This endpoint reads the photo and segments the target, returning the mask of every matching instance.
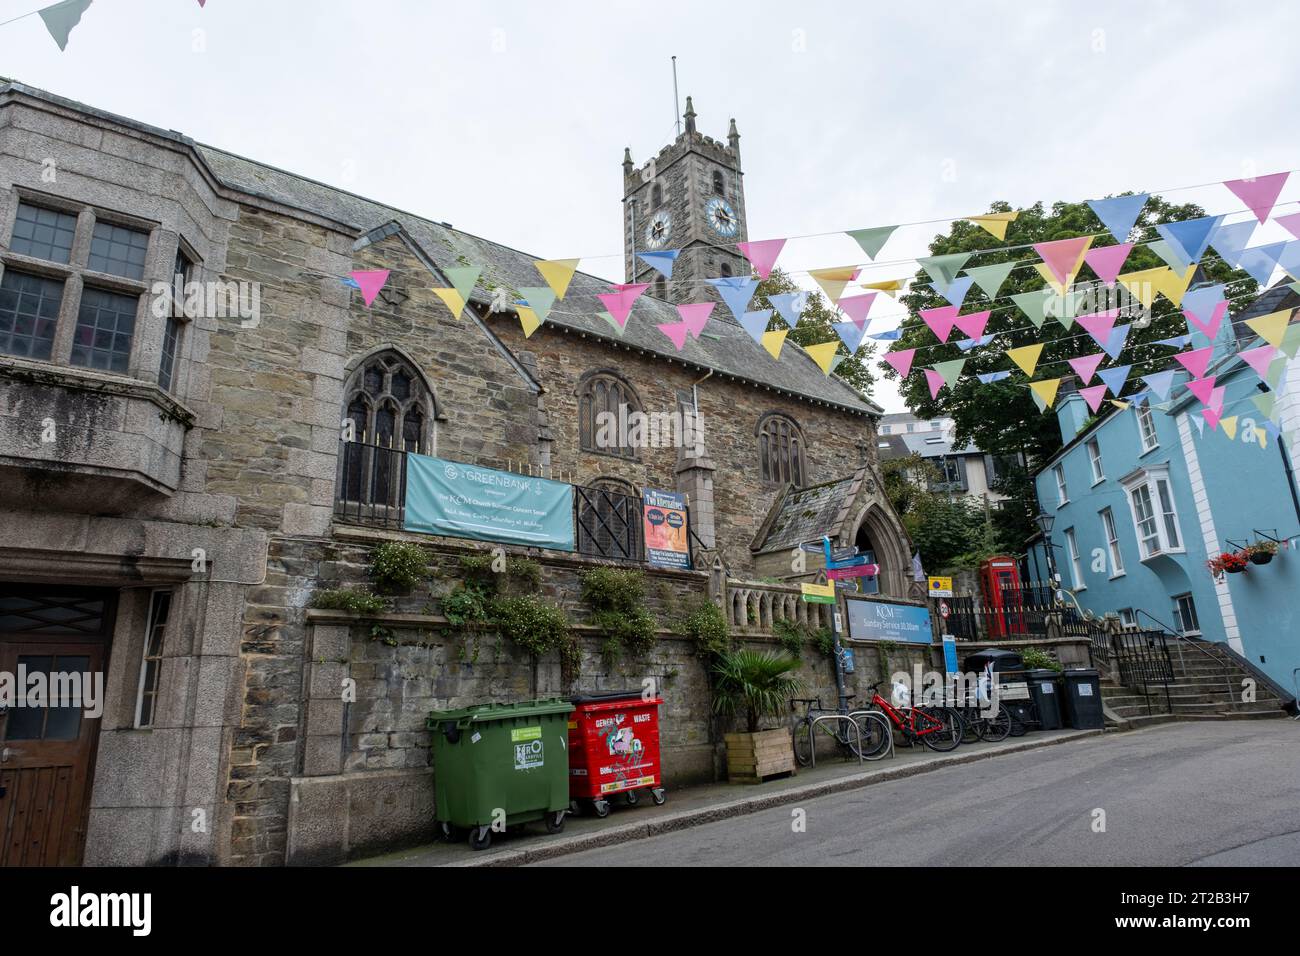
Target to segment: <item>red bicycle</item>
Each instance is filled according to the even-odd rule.
[[[878,693],[877,689],[882,681],[870,686],[872,699],[867,709],[882,713],[902,735],[908,747],[919,741],[932,750],[938,752],[950,752],[961,744],[964,730],[961,718],[952,709],[943,707],[918,707],[911,705],[896,707]]]

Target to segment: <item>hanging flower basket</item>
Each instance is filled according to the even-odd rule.
[[[1208,567],[1213,574],[1226,573],[1233,574],[1242,573],[1248,567],[1250,560],[1246,552],[1225,552],[1212,559],[1208,563]]]
[[[1251,563],[1258,565],[1265,565],[1271,562],[1278,551],[1278,543],[1271,541],[1261,541],[1250,546],[1247,551]]]

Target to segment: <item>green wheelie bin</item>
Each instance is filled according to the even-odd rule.
[[[483,704],[455,710],[431,712],[425,724],[432,733],[437,818],[448,841],[456,840],[458,832],[468,831],[469,844],[478,851],[489,847],[493,829],[544,819],[549,833],[561,832],[570,803],[567,754],[568,716],[575,708],[567,699],[552,698],[503,704]]]

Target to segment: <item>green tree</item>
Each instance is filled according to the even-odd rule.
[[[822,343],[839,337],[831,325],[835,322],[848,320],[831,307],[819,291],[809,292],[806,304],[796,327],[790,330],[786,340],[804,346]],[[867,341],[852,355],[841,340],[837,354],[847,356],[834,373],[865,397],[869,397],[874,378],[869,363],[875,351],[875,345]],[[772,308],[768,295],[802,291],[785,272],[775,267],[766,279],[759,283],[751,308],[755,311]],[[787,324],[775,313],[768,325],[768,331],[785,328]]]

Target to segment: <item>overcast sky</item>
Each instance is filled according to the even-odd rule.
[[[95,0],[61,54],[36,16],[0,28],[0,73],[367,196],[547,258],[583,257],[583,270],[621,281],[621,157],[626,145],[640,164],[674,136],[671,55],[677,55],[680,96],[693,95],[701,132],[724,140],[730,116],[739,126],[752,240],[961,216],[984,211],[991,201],[1083,200],[1130,189],[1156,191],[1300,167],[1294,123],[1300,72],[1295,50],[1300,5],[1191,2],[818,2],[635,2],[354,0],[182,0]],[[857,245],[843,235],[790,242],[780,263],[795,271],[862,261]],[[940,225],[901,229],[863,281],[908,275]],[[1218,214],[1241,206],[1226,188],[1169,192]],[[0,22],[37,8],[42,0],[0,0]],[[872,312],[881,328],[896,323],[901,307],[886,301]],[[882,382],[875,397],[891,411],[902,407],[892,386]],[[1282,201],[1300,199],[1299,175],[1282,193]],[[1254,240],[1288,237],[1270,223]]]

